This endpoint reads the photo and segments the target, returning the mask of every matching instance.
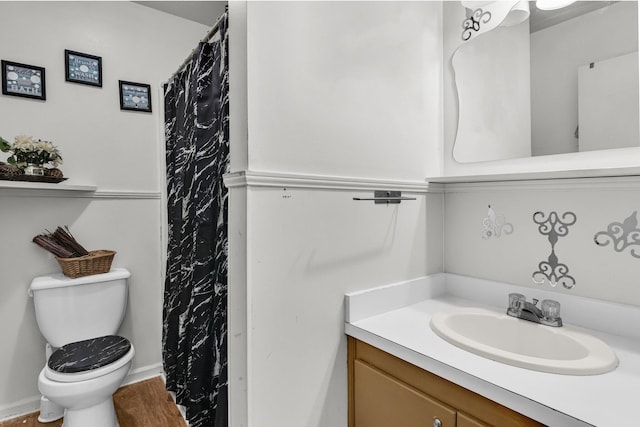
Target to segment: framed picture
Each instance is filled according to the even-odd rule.
[[[123,110],[150,112],[152,111],[151,102],[151,90],[150,85],[146,84],[125,81],[119,80],[120,104],[120,108]]]
[[[65,77],[66,81],[88,85],[102,87],[102,58],[97,56],[82,53],[69,50],[65,50]]]
[[[2,76],[2,94],[7,95],[16,96],[44,100],[46,100],[45,79],[45,68],[8,61],[1,60]]]

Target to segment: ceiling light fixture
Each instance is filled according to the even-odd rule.
[[[536,0],[536,8],[543,10],[554,10],[562,8],[570,5],[576,1],[574,0]]]
[[[529,7],[529,2],[526,0],[522,0],[517,3],[513,7],[504,19],[500,25],[505,27],[514,26],[522,23],[528,19],[530,14]]]

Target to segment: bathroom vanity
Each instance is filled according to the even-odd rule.
[[[534,288],[524,288],[496,282],[443,273],[401,283],[347,295],[345,301],[346,316],[345,331],[348,336],[349,386],[349,427],[372,427],[394,425],[420,425],[441,427],[452,426],[530,426],[543,425],[567,427],[596,425],[603,426],[626,425],[636,417],[635,400],[640,392],[640,339],[629,325],[637,325],[640,320],[640,310],[634,307],[550,292]],[[537,371],[495,361],[455,346],[438,336],[429,326],[432,314],[472,306],[504,313],[508,304],[508,292],[521,292],[532,298],[556,297],[561,302],[565,324],[603,341],[616,353],[619,363],[616,369],[599,375],[571,375]]]
[[[348,337],[348,355],[350,407],[350,427],[366,426],[371,427],[387,427],[391,425],[414,426],[421,425],[439,427],[455,426],[460,427],[505,426],[539,426],[543,425],[516,412],[381,350],[355,338]]]

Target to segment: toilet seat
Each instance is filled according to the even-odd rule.
[[[134,348],[126,338],[110,335],[67,344],[55,351],[50,357],[44,370],[45,376],[51,380],[61,382],[78,382],[100,377],[120,368],[132,359],[134,354]]]

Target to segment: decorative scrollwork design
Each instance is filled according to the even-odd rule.
[[[487,24],[491,20],[492,16],[489,11],[484,11],[480,8],[474,10],[470,17],[465,19],[462,24],[463,29],[462,36],[462,40],[465,41],[469,40],[473,34],[479,32],[481,28],[481,24]]]
[[[513,231],[513,224],[506,222],[506,219],[504,215],[497,213],[488,205],[488,217],[483,219],[483,229],[481,233],[483,239],[488,239],[492,237],[499,238],[502,232],[506,234],[511,234]]]
[[[533,221],[539,225],[538,229],[541,234],[548,236],[549,241],[553,246],[557,242],[559,237],[563,237],[567,235],[569,226],[574,225],[577,219],[576,216],[573,212],[565,212],[560,219],[556,212],[552,211],[546,219],[542,212],[539,211],[533,214]]]
[[[572,289],[576,283],[575,279],[569,274],[569,267],[565,264],[559,262],[555,252],[555,247],[560,237],[564,237],[568,234],[570,226],[576,223],[577,217],[573,212],[566,212],[559,216],[554,210],[546,217],[543,212],[538,211],[533,214],[533,220],[538,226],[538,230],[542,235],[547,236],[548,240],[551,245],[551,253],[546,261],[540,262],[538,266],[539,270],[533,273],[532,280],[537,284],[549,283],[553,288],[560,284],[568,289]]]
[[[533,273],[532,280],[537,284],[543,284],[547,281],[552,287],[556,287],[558,284],[562,284],[566,289],[572,289],[576,283],[574,277],[568,274],[569,270],[567,264],[559,263],[554,251],[552,251],[547,261],[540,262],[538,266],[539,270]]]
[[[637,211],[635,211],[622,222],[612,222],[607,228],[607,230],[596,233],[594,239],[596,244],[603,247],[613,243],[613,247],[616,252],[621,252],[631,246],[640,246],[640,229],[638,229]],[[637,248],[630,249],[630,255],[636,258],[640,258],[640,254]]]

